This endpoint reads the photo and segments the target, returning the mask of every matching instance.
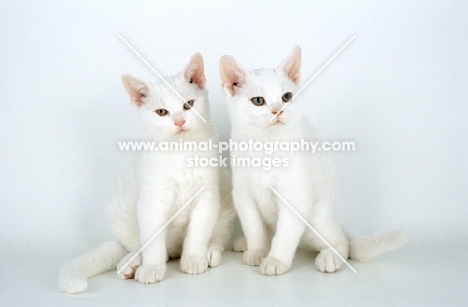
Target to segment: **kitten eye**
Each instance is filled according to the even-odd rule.
[[[159,115],[160,116],[164,116],[168,114],[168,111],[165,109],[158,109],[154,111],[156,112],[155,113]]]
[[[194,102],[194,100],[190,100],[185,103],[184,104],[183,109],[185,110],[189,110],[192,106],[193,108]]]
[[[292,94],[291,92],[286,92],[288,93],[285,93],[282,97],[283,102],[287,102],[291,100],[293,95]]]
[[[145,98],[147,96],[145,94],[141,93],[140,96],[141,98]]]
[[[265,102],[263,97],[253,97],[251,100],[252,103],[257,106],[260,106],[264,105]]]

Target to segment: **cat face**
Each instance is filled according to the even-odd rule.
[[[295,47],[292,52],[277,68],[271,69],[259,69],[246,71],[239,66],[232,56],[223,56],[220,61],[220,73],[223,89],[228,98],[228,106],[230,110],[231,120],[233,127],[240,126],[244,127],[248,126],[276,130],[290,123],[300,116],[295,103],[291,102],[300,79],[300,73],[301,51],[300,47]],[[285,104],[291,104],[284,108]]]
[[[207,94],[205,87],[204,65],[202,56],[198,53],[193,55],[189,63],[184,70],[175,76],[166,78],[166,81],[185,99],[183,100],[175,93],[162,81],[151,83],[145,82],[128,75],[123,75],[122,80],[125,88],[130,97],[132,102],[136,107],[145,129],[150,138],[158,140],[179,139],[188,137],[196,133],[205,123],[196,113],[200,114],[205,120],[209,121],[209,108]]]

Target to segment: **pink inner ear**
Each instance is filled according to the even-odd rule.
[[[204,66],[203,59],[201,55],[202,54],[196,53],[198,54],[193,55],[191,59],[184,72],[184,76],[185,78],[188,82],[196,84],[200,89],[204,89],[206,81],[204,73]]]
[[[129,95],[131,99],[132,103],[139,107],[143,104],[143,98],[147,97],[148,89],[146,83],[138,79],[128,75],[123,75],[122,77],[122,81],[126,90]]]
[[[225,55],[220,60],[220,75],[222,83],[223,88],[227,95],[234,96],[235,92],[235,88],[240,86],[245,82],[245,78],[246,72],[241,68],[239,66],[235,61],[233,57]]]
[[[195,68],[194,69],[186,72],[186,79],[189,80],[190,83],[193,83],[197,85],[200,89],[204,89],[205,85],[205,78],[204,74],[203,69]]]
[[[290,69],[286,70],[285,69],[285,73],[293,82],[293,83],[297,85],[300,81],[300,73],[299,69],[296,69],[292,67]]]
[[[283,62],[280,66],[283,70],[286,76],[292,80],[296,85],[300,82],[300,77],[301,55],[301,51],[300,47],[296,46],[291,53]]]
[[[146,96],[146,92],[147,92],[145,88],[142,88],[138,89],[133,89],[131,96],[131,99],[134,104],[138,106],[141,106],[143,103],[143,98],[147,97]]]

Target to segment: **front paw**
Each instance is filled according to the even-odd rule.
[[[257,266],[261,264],[262,260],[266,257],[267,253],[265,251],[253,250],[248,250],[244,252],[243,256],[243,260],[244,264],[252,266]]]
[[[221,252],[216,250],[209,250],[207,253],[208,263],[210,267],[215,267],[219,265],[221,260]]]
[[[166,265],[164,264],[162,265],[142,265],[136,270],[135,275],[135,279],[139,281],[141,283],[148,284],[155,283],[161,281],[164,277],[166,269]]]
[[[247,242],[245,237],[239,237],[234,241],[233,246],[233,250],[237,252],[245,252],[247,249]]]
[[[117,274],[120,279],[130,279],[134,278],[135,272],[141,264],[142,263],[142,259],[140,254],[137,255],[132,261],[128,263],[128,261],[137,253],[135,252],[130,252],[123,258],[122,259],[117,266]]]
[[[184,273],[191,274],[198,274],[202,273],[206,271],[208,267],[208,261],[205,257],[201,257],[189,256],[182,255],[180,262],[181,269]]]
[[[343,264],[343,261],[330,249],[324,249],[317,255],[316,260],[316,266],[319,271],[326,273],[331,273],[335,272],[340,269]]]
[[[283,274],[290,268],[290,264],[287,264],[281,261],[272,258],[266,257],[262,262],[260,266],[260,270],[262,274],[267,275],[279,275]]]

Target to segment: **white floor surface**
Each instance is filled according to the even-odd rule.
[[[71,295],[60,292],[57,286],[57,277],[60,265],[86,251],[91,247],[78,244],[67,244],[56,246],[42,242],[29,242],[27,247],[7,242],[3,245],[1,259],[3,269],[1,271],[0,306],[186,306],[394,306],[468,306],[467,277],[468,267],[466,237],[449,239],[413,239],[401,249],[381,256],[371,263],[350,262],[358,274],[345,267],[335,274],[324,274],[316,271],[313,260],[314,254],[306,251],[299,251],[289,272],[281,276],[262,276],[257,267],[243,266],[241,253],[225,252],[220,266],[197,276],[186,275],[179,270],[179,260],[169,261],[165,279],[158,284],[144,285],[134,280],[119,280],[114,270],[90,279],[88,290],[83,294]]]

